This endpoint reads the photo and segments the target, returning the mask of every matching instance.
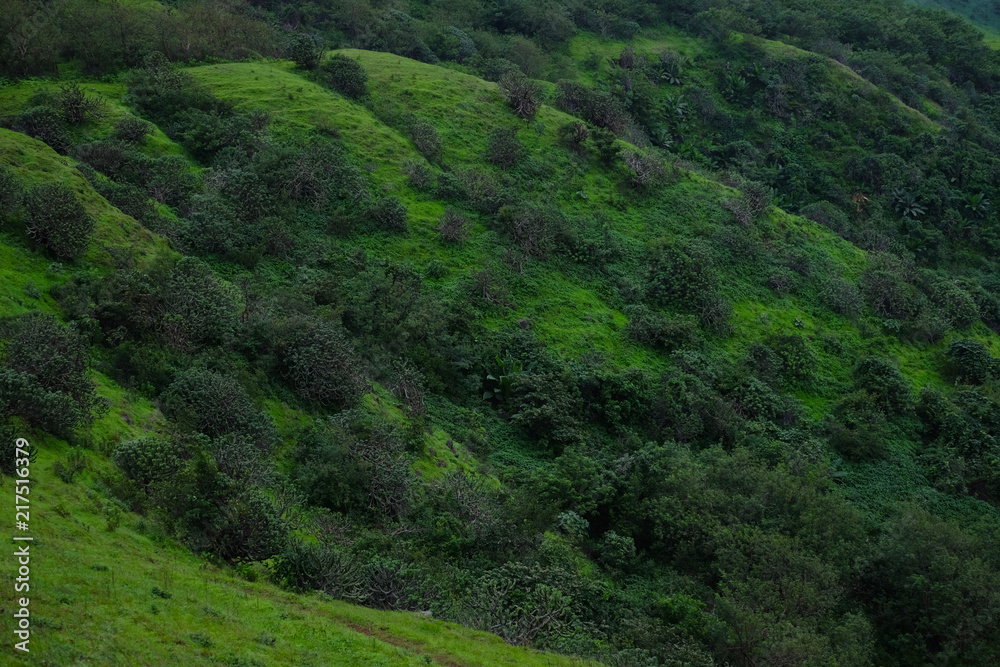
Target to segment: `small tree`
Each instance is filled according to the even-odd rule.
[[[632,186],[637,187],[645,187],[660,181],[666,176],[666,169],[659,159],[649,153],[631,149],[625,149],[620,154],[621,159],[631,174]]]
[[[487,156],[490,162],[506,170],[514,168],[522,157],[523,149],[517,138],[517,134],[515,130],[503,127],[492,130],[489,139]]]
[[[298,67],[308,70],[314,70],[319,65],[322,54],[322,49],[318,39],[312,36],[301,33],[296,33],[291,36],[286,44],[285,50],[288,58],[295,62]]]
[[[422,155],[429,161],[434,162],[439,158],[442,148],[442,144],[440,136],[434,126],[425,120],[417,118],[413,120],[410,126],[410,134],[415,146]]]
[[[88,97],[78,85],[71,84],[62,86],[56,95],[55,100],[60,112],[65,120],[74,125],[80,125],[89,118],[101,115],[104,105],[100,99]]]
[[[465,240],[467,234],[466,227],[468,223],[468,219],[462,214],[448,207],[442,217],[438,229],[440,234],[443,239],[452,243],[459,243]]]
[[[520,118],[527,120],[533,119],[541,105],[540,88],[521,73],[509,72],[501,76],[498,83],[501,93],[512,109]]]
[[[590,131],[584,123],[579,121],[572,121],[561,126],[558,131],[560,139],[566,143],[578,145],[582,144],[590,135]]]
[[[142,120],[132,115],[124,115],[114,126],[112,136],[114,138],[130,144],[139,145],[143,145],[146,141],[147,136],[152,133],[153,127],[151,123]]]
[[[356,61],[344,55],[337,54],[319,64],[318,71],[318,77],[321,82],[348,97],[357,99],[366,96],[368,92],[367,86],[368,78],[367,74],[361,65]]]
[[[34,186],[25,194],[25,205],[27,216],[27,230],[30,237],[47,248],[56,257],[69,259],[77,257],[86,250],[94,227],[94,221],[77,199],[75,193],[63,183],[45,183]]]

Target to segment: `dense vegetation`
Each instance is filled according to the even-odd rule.
[[[239,575],[382,609],[423,610],[519,644],[625,665],[993,665],[1000,657],[1000,365],[993,353],[1000,340],[1000,57],[963,18],[890,0],[807,2],[412,2],[387,9],[375,2],[89,3],[5,3],[0,140],[0,429],[51,433],[72,445],[52,470],[68,485],[84,479],[108,504],[109,527],[127,512]],[[108,421],[133,425],[131,404],[151,405],[144,428],[108,429]],[[86,449],[110,463],[78,478]]]

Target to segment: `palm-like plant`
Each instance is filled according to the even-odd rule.
[[[487,373],[486,380],[492,384],[483,394],[483,400],[490,400],[505,401],[510,395],[517,377],[524,373],[531,372],[535,366],[535,362],[525,365],[519,360],[512,357],[509,352],[502,359],[499,354],[495,358],[495,367],[492,372]]]
[[[963,197],[965,208],[976,214],[982,214],[988,211],[990,204],[984,193],[981,192],[977,194],[968,194]]]
[[[926,213],[926,208],[921,204],[916,196],[912,193],[896,188],[891,193],[894,203],[895,210],[904,217],[914,219],[923,215]]]

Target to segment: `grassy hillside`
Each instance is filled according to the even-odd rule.
[[[406,664],[821,665],[995,664],[1000,657],[1000,280],[1000,157],[1000,60],[964,20],[892,2],[746,4],[606,5],[578,2],[442,9],[416,0],[396,8],[272,2],[241,9],[197,2],[166,13],[158,3],[65,3],[35,34],[16,24],[0,94],[0,435],[29,437],[40,452],[33,464],[33,641],[45,664]],[[10,461],[0,461],[4,488],[13,489]]]

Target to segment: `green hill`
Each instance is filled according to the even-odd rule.
[[[0,21],[7,32],[0,96],[0,434],[31,440],[31,655],[9,660],[50,664],[393,664],[826,665],[995,664],[1000,657],[1000,363],[1000,234],[1000,57],[964,19],[895,2],[635,4],[568,2],[448,6],[414,1],[389,10],[362,2],[217,4],[67,3],[49,10],[13,5]],[[9,497],[22,462],[0,460]],[[5,614],[20,606],[9,566]]]

